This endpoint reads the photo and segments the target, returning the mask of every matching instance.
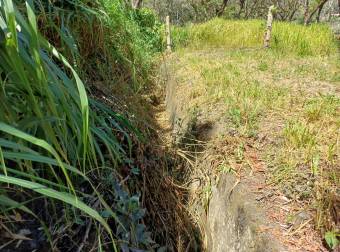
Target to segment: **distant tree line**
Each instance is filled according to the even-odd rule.
[[[140,8],[144,6],[151,7],[162,17],[170,15],[174,23],[199,22],[205,21],[217,16],[220,17],[240,19],[263,18],[267,15],[269,6],[274,5],[276,6],[275,18],[278,20],[287,21],[295,21],[306,24],[306,25],[312,22],[320,22],[321,19],[328,20],[332,15],[336,14],[340,15],[340,0],[124,0],[127,2],[134,8]]]

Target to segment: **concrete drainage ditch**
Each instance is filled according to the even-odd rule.
[[[256,203],[253,196],[243,185],[237,184],[237,179],[232,175],[224,175],[220,180],[218,184],[213,188],[208,213],[206,217],[206,227],[207,251],[234,252],[238,251],[241,252],[252,251],[256,252],[275,251],[283,251],[275,241],[267,234],[263,233],[259,230],[266,225],[263,212]]]
[[[244,185],[238,181],[237,177],[233,173],[220,175],[217,180],[212,182],[211,192],[207,211],[200,211],[199,217],[203,226],[204,234],[202,234],[203,238],[204,250],[215,252],[246,252],[285,251],[275,239],[262,228],[268,225],[265,219],[264,211],[255,199],[255,195]],[[190,89],[190,84],[178,82],[172,75],[170,67],[163,66],[163,76],[166,76],[166,106],[176,143],[184,141],[185,135],[195,127],[196,133],[195,137],[201,140],[208,141],[219,136],[224,131],[228,130],[223,122],[215,119],[210,120],[198,106],[183,98],[182,91]],[[200,155],[197,155],[198,163],[207,170],[209,169],[209,163],[202,160]],[[202,206],[196,206],[195,210],[204,208]],[[203,128],[201,132],[196,128]]]

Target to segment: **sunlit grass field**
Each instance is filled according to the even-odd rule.
[[[288,198],[305,202],[307,210],[315,213],[315,227],[323,232],[336,230],[332,209],[336,203],[336,190],[340,184],[339,150],[340,108],[340,89],[339,59],[337,55],[337,45],[327,25],[313,25],[306,27],[300,25],[276,22],[273,27],[272,45],[270,49],[263,49],[264,22],[259,20],[247,21],[234,21],[215,19],[206,23],[174,29],[174,42],[177,47],[176,57],[181,58],[181,64],[177,66],[181,76],[190,76],[190,80],[195,80],[194,90],[191,91],[200,103],[214,107],[224,106],[223,116],[228,122],[227,127],[237,132],[244,141],[258,141],[266,135],[267,143],[262,155],[268,167],[267,174],[269,182],[281,189]]]
[[[205,23],[196,25],[188,25],[184,27],[176,27],[173,29],[174,39],[174,45],[178,47],[185,46],[192,49],[208,49],[217,48],[230,49],[253,48],[259,48],[263,46],[264,33],[265,29],[265,20],[248,20],[244,21],[234,20],[225,20],[216,18]],[[285,54],[292,54],[302,56],[307,56],[318,55],[322,56],[334,54],[337,48],[330,29],[327,25],[321,24],[314,24],[308,27],[298,24],[282,22],[274,22],[272,36],[271,48],[277,52]]]

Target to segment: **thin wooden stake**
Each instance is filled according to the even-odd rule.
[[[269,48],[270,46],[271,35],[272,31],[273,15],[273,11],[275,8],[275,6],[273,5],[271,6],[270,7],[268,12],[267,27],[267,28],[264,41],[264,46],[265,48]]]
[[[167,48],[167,52],[171,53],[170,52],[172,51],[171,46],[171,40],[170,25],[170,17],[168,16],[166,16],[166,36]]]

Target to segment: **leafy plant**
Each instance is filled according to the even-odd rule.
[[[139,134],[129,121],[100,102],[88,97],[85,86],[75,69],[60,52],[41,35],[33,1],[25,1],[25,9],[16,7],[12,0],[0,0],[0,99],[2,103],[0,110],[0,181],[2,185],[1,196],[6,201],[0,201],[2,213],[7,212],[9,203],[24,201],[19,209],[32,213],[41,209],[38,204],[30,204],[42,198],[49,202],[45,210],[51,224],[61,221],[70,227],[77,224],[85,215],[106,229],[113,250],[117,251],[114,234],[120,229],[132,236],[136,230],[130,230],[131,226],[125,226],[121,229],[123,225],[114,208],[105,201],[106,193],[100,192],[96,182],[104,175],[103,171],[109,169],[113,174],[120,164],[126,163],[131,153],[132,143],[131,136]],[[108,240],[98,227],[98,244],[103,239]],[[100,215],[100,211],[107,211],[111,216]],[[138,226],[143,215],[134,220]],[[139,246],[148,246],[148,240]],[[51,237],[46,228],[46,236]],[[133,209],[139,209],[139,203]],[[30,202],[25,198],[31,197]],[[25,194],[19,193],[25,190]],[[138,232],[144,234],[144,230]]]
[[[330,231],[325,233],[325,239],[327,243],[328,246],[332,249],[336,249],[337,247],[340,243],[339,239],[338,239],[340,236],[340,234],[334,231]]]
[[[151,52],[159,52],[163,51],[163,38],[162,34],[164,33],[163,30],[163,26],[156,15],[151,9],[146,8],[142,8],[140,9],[136,9],[134,12],[134,19],[140,28],[141,35],[143,36],[144,43],[147,49]]]

